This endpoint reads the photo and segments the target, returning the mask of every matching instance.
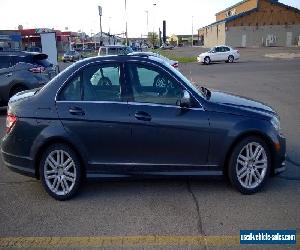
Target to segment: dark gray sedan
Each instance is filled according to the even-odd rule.
[[[272,108],[257,101],[217,91],[213,91],[203,87],[197,88],[177,70],[157,57],[123,56],[111,56],[91,58],[75,63],[57,76],[42,89],[18,93],[9,103],[6,126],[6,135],[2,138],[1,152],[5,165],[15,171],[41,179],[44,188],[54,198],[60,200],[69,199],[75,195],[83,179],[106,179],[117,178],[199,176],[227,176],[234,187],[244,194],[254,193],[262,189],[269,176],[282,172],[285,168],[285,140],[280,131],[280,124],[278,116]]]

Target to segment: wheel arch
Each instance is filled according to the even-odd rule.
[[[35,155],[34,161],[35,175],[38,180],[40,178],[39,171],[39,166],[42,155],[45,150],[50,146],[54,144],[63,144],[71,148],[77,155],[82,166],[83,166],[82,173],[82,177],[85,178],[86,174],[86,163],[84,160],[83,156],[77,148],[76,148],[74,144],[65,138],[61,137],[55,137],[51,138],[46,141],[41,145],[40,146]]]
[[[242,140],[248,137],[255,136],[260,138],[264,140],[268,146],[270,151],[271,157],[271,174],[274,174],[274,166],[273,166],[275,151],[276,151],[275,148],[274,144],[271,138],[267,135],[259,131],[249,131],[242,133],[236,137],[232,143],[230,145],[225,155],[225,158],[223,162],[223,170],[224,176],[227,176],[228,174],[228,167],[231,154],[237,144]]]

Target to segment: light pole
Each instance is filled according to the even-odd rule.
[[[102,42],[102,7],[100,6],[98,6],[99,15],[100,19],[100,47],[102,44],[101,45]]]
[[[155,34],[154,36],[155,28],[155,20],[156,22],[155,18],[156,20],[155,13],[155,6],[158,4],[154,3],[153,4],[153,30],[152,34],[153,38],[153,47],[154,49],[155,41]]]
[[[126,25],[125,30],[126,40],[126,44],[128,47],[128,37],[127,22],[127,0],[125,0],[125,11]]]
[[[194,33],[193,28],[193,20],[194,16],[192,16],[192,48],[193,46],[193,37],[194,39],[193,31]]]
[[[148,28],[149,24],[149,20],[148,17],[149,11],[148,10],[144,11],[146,12],[147,18],[147,31],[146,29],[147,33],[147,37],[148,36],[149,30],[149,26]]]

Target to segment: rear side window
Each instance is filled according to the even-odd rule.
[[[60,95],[59,100],[72,101],[80,101],[82,92],[81,89],[81,75],[77,75],[69,82],[63,90]]]
[[[121,101],[121,93],[120,70],[120,64],[116,63],[111,63],[107,64],[99,64],[91,66],[86,67],[75,77],[71,80],[67,84],[64,88],[59,95],[59,100],[66,101]]]

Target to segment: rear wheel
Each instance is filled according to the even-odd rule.
[[[208,56],[204,58],[204,63],[207,65],[211,63],[211,61],[210,56],[209,58]]]
[[[234,61],[234,58],[231,54],[228,58],[228,62],[231,63],[235,62]]]
[[[49,195],[58,200],[66,200],[72,198],[78,191],[81,182],[81,178],[82,168],[78,157],[76,153],[69,147],[63,144],[54,144],[45,150],[42,156],[40,163],[40,175],[42,183],[45,189]]]
[[[230,158],[228,169],[228,173],[230,181],[234,187],[238,189],[241,193],[246,194],[251,194],[260,191],[264,185],[269,175],[271,166],[271,157],[270,152],[268,146],[263,139],[254,136],[252,137],[248,137],[244,139],[239,143],[235,147]]]

